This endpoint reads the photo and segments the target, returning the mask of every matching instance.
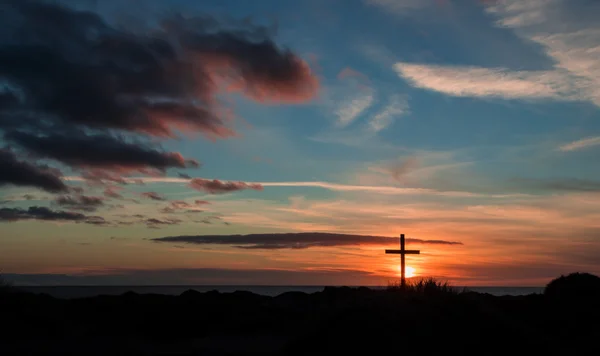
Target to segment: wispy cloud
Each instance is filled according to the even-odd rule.
[[[572,151],[584,149],[595,146],[600,145],[600,136],[595,136],[597,137],[592,137],[586,138],[571,142],[567,144],[562,145],[557,148],[561,151]]]
[[[600,12],[600,4],[580,4],[568,1],[569,11],[563,11],[568,2],[559,0],[534,0],[528,1],[504,0],[488,2],[486,11],[496,17],[496,26],[512,29],[522,38],[542,46],[549,58],[555,62],[553,68],[536,71],[516,71],[505,68],[490,68],[470,66],[451,66],[424,64],[396,63],[394,68],[400,76],[416,87],[430,90],[454,96],[471,97],[488,97],[508,99],[549,99],[573,101],[589,101],[600,107],[600,61],[597,57],[600,53],[600,27],[595,19]]]
[[[452,197],[478,197],[501,198],[511,197],[515,195],[493,194],[481,194],[462,191],[441,191],[433,189],[421,188],[405,188],[390,186],[381,186],[353,185],[324,182],[260,182],[260,184],[265,187],[311,187],[328,189],[334,191],[357,192],[365,192],[381,194],[406,195],[430,195]]]
[[[564,191],[585,192],[600,192],[600,181],[574,178],[552,179],[542,179],[521,178],[517,179],[513,179],[512,182],[529,188],[536,188],[546,190],[564,192]]]
[[[561,0],[535,0],[526,2],[513,0],[492,1],[486,10],[497,17],[498,26],[514,29],[518,35],[543,46],[549,57],[556,61],[554,68],[556,72],[563,71],[570,74],[569,83],[577,88],[577,98],[591,101],[595,104],[600,106],[600,61],[598,57],[600,50],[600,27],[596,19],[600,13],[600,5],[596,3],[583,3]]]
[[[363,89],[364,93],[355,94],[354,96],[343,101],[335,112],[337,119],[336,123],[338,127],[345,127],[349,125],[353,122],[366,110],[373,104],[374,98],[373,90],[369,88],[370,89]]]
[[[485,68],[470,66],[450,66],[419,64],[414,64],[399,62],[393,66],[397,73],[403,78],[416,87],[439,92],[449,95],[463,97],[494,97],[508,99],[529,99],[552,98],[575,99],[569,94],[572,90],[564,75],[554,71],[513,71],[503,68]]]
[[[328,104],[333,106],[333,114],[337,117],[336,124],[337,128],[343,128],[350,125],[375,103],[375,91],[372,87],[368,77],[365,75],[351,68],[344,68],[337,76],[339,84],[329,87],[329,92],[327,100]]]
[[[369,125],[370,130],[374,132],[378,132],[386,128],[393,122],[394,118],[402,116],[410,113],[407,99],[405,97],[398,95],[394,95],[390,97],[387,107],[386,106],[370,120]]]
[[[242,189],[248,189],[261,190],[261,187],[307,187],[328,189],[334,191],[357,192],[366,192],[380,194],[407,195],[429,195],[453,197],[468,197],[505,198],[509,197],[522,196],[522,194],[491,194],[475,193],[464,191],[446,191],[424,188],[406,188],[391,186],[356,185],[318,181],[289,181],[287,182],[219,182],[222,183],[244,183]],[[145,183],[170,183],[187,184],[190,180],[174,177],[138,177],[134,178],[125,178],[126,183],[141,181]],[[74,176],[64,177],[68,181],[80,181],[84,178]],[[218,189],[214,191],[206,191],[212,194],[223,191],[230,191],[229,189],[221,190],[218,184]],[[158,200],[148,194],[154,192],[147,192],[142,195],[151,199]],[[240,190],[237,184],[234,188],[233,190]],[[203,179],[203,181],[212,182],[211,180]],[[204,184],[200,190],[205,189]]]

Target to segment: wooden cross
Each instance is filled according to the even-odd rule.
[[[408,254],[420,254],[420,250],[406,250],[405,247],[405,235],[401,233],[400,238],[400,249],[398,250],[394,250],[386,249],[385,252],[387,254],[400,254],[401,264],[401,287],[405,287],[406,282],[405,277],[405,255]]]

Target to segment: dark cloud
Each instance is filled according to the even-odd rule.
[[[180,200],[174,200],[176,201],[171,201],[170,204],[173,208],[178,209],[183,209],[187,208],[192,207],[192,205],[184,201]]]
[[[174,236],[150,239],[154,242],[161,242],[203,244],[217,244],[228,245],[240,248],[251,249],[303,249],[313,247],[326,247],[360,245],[385,245],[398,244],[398,239],[380,236],[355,235],[345,234],[325,233],[310,232],[306,233],[274,233],[239,235],[208,235]],[[438,240],[426,240],[407,238],[406,243],[425,244],[454,245],[461,245],[461,242]]]
[[[288,49],[280,48],[266,29],[243,21],[238,24],[222,23],[208,16],[194,17],[174,16],[156,21],[160,26],[135,32],[122,28],[116,29],[95,13],[75,10],[55,2],[38,1],[5,0],[0,3],[0,130],[8,141],[36,157],[59,161],[77,170],[83,170],[85,179],[95,183],[114,182],[124,184],[120,177],[132,171],[148,174],[153,170],[198,166],[197,162],[185,158],[175,152],[166,152],[154,146],[153,138],[178,138],[181,132],[202,134],[212,139],[236,136],[229,111],[218,98],[225,82],[229,90],[237,90],[252,99],[263,102],[300,102],[314,98],[318,88],[318,81],[305,62]],[[2,168],[0,183],[33,186],[53,192],[65,190],[58,178],[22,180],[23,174],[8,172]]]
[[[68,188],[61,179],[61,175],[59,171],[44,165],[38,165],[19,160],[11,150],[5,149],[0,149],[0,186],[7,185],[25,186],[38,188],[52,193],[67,192]]]
[[[205,192],[211,194],[220,194],[237,191],[250,189],[254,190],[263,191],[263,186],[259,184],[253,183],[250,184],[248,183],[236,181],[230,181],[228,182],[215,179],[211,180],[199,178],[195,178],[190,181],[189,186],[194,189]]]
[[[123,198],[123,196],[119,193],[117,192],[122,188],[115,186],[108,186],[110,187],[106,187],[103,193],[105,197],[119,199]]]
[[[516,178],[511,180],[511,183],[530,189],[538,189],[548,191],[560,191],[583,192],[600,192],[600,181],[591,180],[575,178],[545,179],[521,178]]]
[[[159,209],[159,212],[167,214],[171,214],[176,212],[176,210],[169,206],[166,206],[166,207]]]
[[[164,213],[172,213],[193,207],[193,205],[181,200],[170,201],[169,205],[161,209],[160,211]]]
[[[68,165],[83,168],[107,169],[125,173],[133,171],[142,172],[150,168],[162,171],[170,167],[182,168],[199,166],[198,162],[188,159],[184,159],[181,154],[172,152],[163,152],[152,148],[140,142],[127,142],[126,138],[105,134],[98,134],[90,135],[82,132],[60,133],[55,133],[51,135],[41,135],[18,131],[12,131],[5,134],[5,138],[39,157],[55,159]]]
[[[212,204],[208,201],[204,200],[195,200],[194,204],[195,203],[197,205],[207,205]]]
[[[151,192],[144,192],[140,195],[146,198],[158,201],[164,201],[167,199],[164,197],[157,192],[153,192],[149,191]]]
[[[88,212],[92,212],[103,206],[104,206],[104,199],[100,197],[80,195],[64,195],[56,198],[55,203],[70,210],[79,210]]]
[[[144,221],[147,227],[150,228],[158,229],[165,226],[177,225],[181,223],[182,221],[183,220],[173,218],[161,219],[153,218],[149,218]]]
[[[185,179],[189,179],[193,178],[189,175],[181,172],[179,172],[177,173],[178,177]]]
[[[34,206],[27,209],[15,208],[0,208],[0,222],[14,222],[24,220],[62,221],[81,222],[96,225],[106,225],[107,223],[104,218],[97,216],[89,216],[79,213],[64,211],[55,211],[45,207],[40,207]]]

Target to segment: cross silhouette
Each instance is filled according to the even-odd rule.
[[[387,254],[400,254],[401,264],[401,287],[405,287],[406,283],[405,276],[405,255],[408,254],[420,254],[420,250],[406,250],[405,247],[405,235],[401,233],[400,238],[400,249],[398,250],[394,250],[386,249],[385,252]]]

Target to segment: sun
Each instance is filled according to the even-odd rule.
[[[415,276],[416,272],[415,268],[408,266],[406,266],[405,273],[407,278],[410,278]]]
[[[405,274],[406,278],[411,278],[416,276],[416,270],[415,268],[410,266],[406,266],[405,270]],[[402,267],[398,266],[398,272],[400,275],[401,268]]]

